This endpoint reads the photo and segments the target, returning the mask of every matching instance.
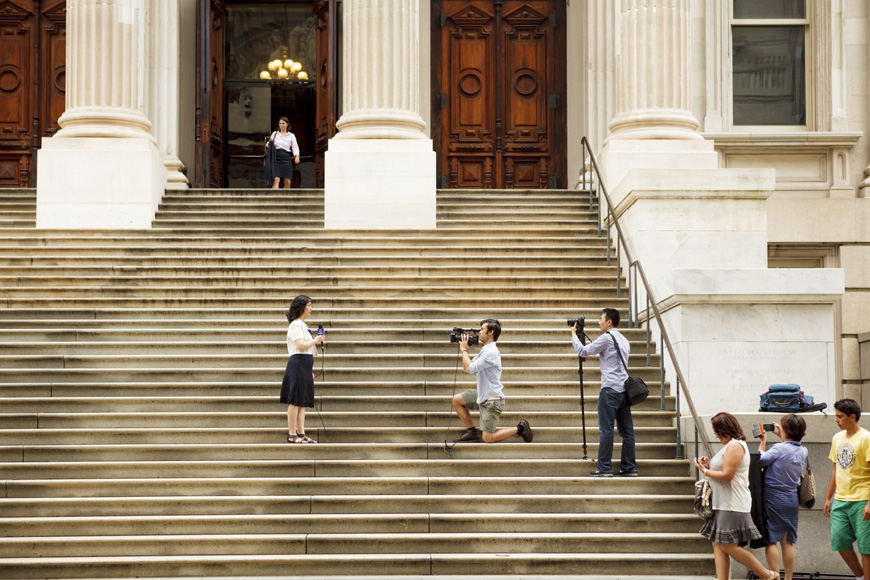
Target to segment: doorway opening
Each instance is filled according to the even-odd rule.
[[[288,117],[300,148],[300,162],[294,170],[293,187],[315,187],[315,139],[317,62],[316,47],[317,19],[313,11],[313,1],[301,2],[263,3],[231,2],[227,3],[225,91],[225,186],[231,188],[254,188],[266,186],[263,168],[265,141],[277,127],[279,117]]]

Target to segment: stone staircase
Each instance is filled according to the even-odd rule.
[[[712,553],[691,510],[692,482],[687,460],[676,460],[673,397],[661,411],[658,353],[647,363],[643,330],[622,329],[632,342],[631,373],[643,377],[654,392],[635,412],[640,478],[588,478],[595,463],[582,460],[580,387],[565,320],[583,314],[593,322],[604,305],[627,309],[626,291],[616,297],[614,265],[607,266],[605,240],[597,237],[595,217],[577,191],[441,191],[437,231],[324,231],[321,190],[195,190],[166,196],[150,231],[54,231],[4,228],[0,236],[0,578],[99,578],[222,576],[553,574],[620,575],[712,574]],[[503,427],[526,417],[534,428],[534,442],[444,445],[463,430],[450,407],[450,395],[473,386],[473,377],[457,372],[457,347],[448,342],[452,326],[472,327],[485,317],[499,318],[507,400]],[[324,325],[328,332],[326,355],[316,357],[318,413],[309,409],[305,429],[319,445],[287,445],[285,407],[277,401],[286,356],[284,311],[298,292],[314,298],[309,326]],[[588,456],[597,452],[596,396],[601,383],[596,358],[584,365]]]
[[[0,188],[0,230],[7,228],[34,228],[36,220],[36,188]]]

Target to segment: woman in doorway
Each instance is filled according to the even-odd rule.
[[[290,324],[287,333],[287,343],[289,358],[282,383],[280,401],[289,405],[287,413],[288,419],[288,443],[317,443],[308,436],[304,433],[305,407],[314,407],[314,386],[313,359],[316,345],[325,341],[325,335],[317,335],[313,340],[305,322],[312,311],[312,303],[309,297],[300,294],[293,301],[286,315]]]
[[[750,552],[738,544],[762,537],[753,523],[750,513],[752,499],[750,494],[748,474],[750,458],[742,429],[734,416],[723,411],[712,417],[711,421],[714,434],[724,446],[712,459],[705,457],[695,458],[695,467],[709,479],[712,491],[713,515],[702,527],[700,533],[712,542],[715,566],[718,580],[728,580],[730,576],[730,558],[750,569],[762,580],[778,580],[779,573],[766,569]]]
[[[291,188],[294,168],[300,162],[299,149],[295,135],[290,130],[291,126],[287,117],[280,117],[278,124],[278,130],[272,133],[271,139],[274,143],[276,151],[275,165],[274,170],[274,178],[272,184],[272,189],[278,189],[281,180],[283,180],[285,188]]]

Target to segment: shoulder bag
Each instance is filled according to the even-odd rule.
[[[629,376],[624,383],[625,390],[631,407],[646,400],[649,394],[649,389],[643,380],[639,378]],[[622,355],[620,348],[614,336],[608,332],[613,342],[622,363],[628,374],[628,368],[625,360]]]
[[[807,457],[807,464],[805,473],[802,476],[798,488],[799,504],[809,509],[813,507],[815,500],[815,485],[814,476],[809,464],[809,461]]]
[[[693,511],[699,517],[706,520],[713,516],[712,499],[712,490],[706,475],[703,479],[695,482],[695,493]]]

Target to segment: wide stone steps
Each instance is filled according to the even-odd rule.
[[[7,228],[18,229],[31,228],[35,227],[36,215],[36,190],[32,188],[5,188],[0,190],[0,229]]]
[[[658,576],[696,574],[712,569],[710,558],[707,554],[646,552],[638,553],[467,553],[463,550],[455,553],[390,554],[379,551],[369,554],[286,555],[211,555],[102,557],[96,560],[85,557],[51,558],[10,558],[0,560],[0,571],[10,580],[40,577],[57,578],[84,577],[127,578],[134,574],[144,577],[189,577],[240,576],[255,577],[270,576],[285,577],[289,569],[297,576],[346,576],[350,570],[355,575],[389,576],[398,575],[586,575],[648,575],[652,569]]]
[[[639,478],[590,478],[598,448],[597,403],[601,377],[594,357],[583,366],[583,390],[565,319],[583,315],[594,339],[602,306],[628,310],[628,290],[617,277],[617,256],[606,236],[598,236],[597,214],[584,191],[439,191],[436,230],[362,231],[324,230],[322,190],[193,190],[166,194],[150,231],[36,231],[0,226],[0,525],[0,578],[105,578],[205,576],[459,574],[709,574],[713,568],[708,542],[695,533],[701,523],[691,514],[693,479],[685,451],[676,447],[675,400],[661,375],[659,353],[646,345],[646,330],[620,327],[631,343],[630,372],[648,382],[652,396],[634,409]],[[464,430],[451,407],[450,396],[474,385],[473,377],[457,370],[457,346],[448,342],[452,327],[475,328],[484,316],[501,319],[506,404],[502,427],[527,418],[535,431],[532,444],[515,437],[496,445],[452,443]],[[312,295],[315,309],[308,326],[325,325],[329,335],[325,353],[315,357],[316,407],[307,414],[305,429],[318,445],[286,444],[286,407],[276,400],[287,356],[285,311],[297,293]],[[620,456],[621,438],[615,437],[614,458]]]

